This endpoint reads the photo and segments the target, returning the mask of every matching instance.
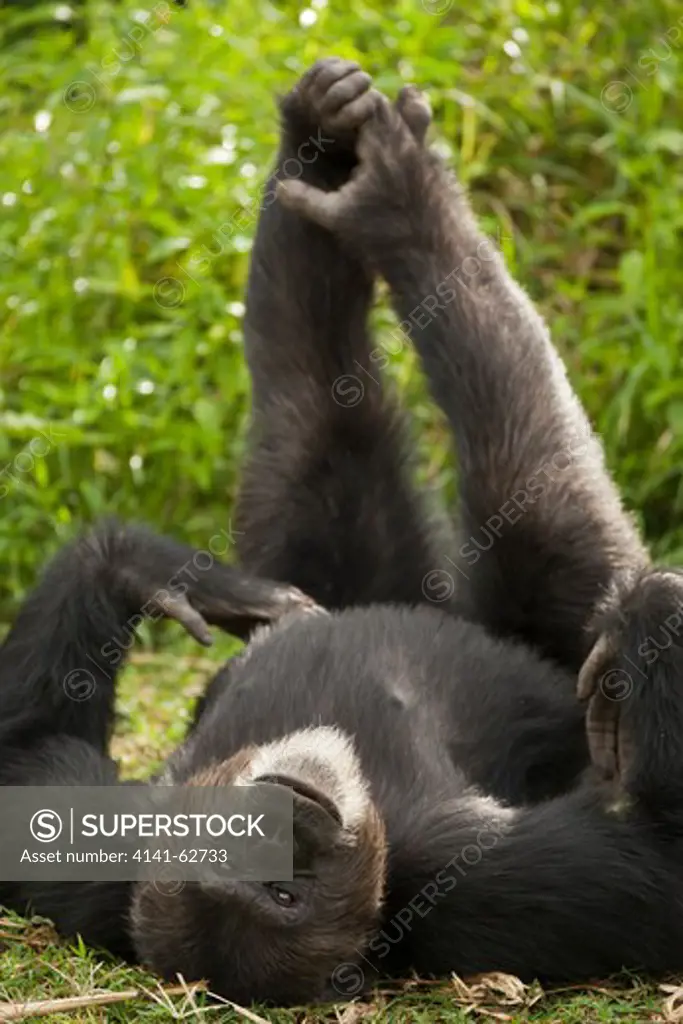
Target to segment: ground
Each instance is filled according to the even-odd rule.
[[[115,1024],[133,1022],[152,1024],[166,1020],[214,1020],[229,1024],[247,1021],[271,1024],[396,1024],[458,1023],[472,1020],[572,1024],[625,1021],[683,1021],[683,987],[677,995],[675,978],[668,987],[629,976],[606,980],[588,988],[543,992],[539,986],[526,987],[507,975],[465,981],[455,978],[436,983],[411,980],[375,993],[369,1002],[287,1011],[209,1005],[202,993],[181,984],[170,991],[149,974],[96,955],[81,944],[60,941],[47,922],[26,923],[13,915],[0,915],[0,1022],[16,1020],[27,1022],[48,1020],[56,1024]],[[229,652],[229,642],[220,640],[210,655],[197,657],[189,646],[160,653],[136,652],[122,680],[116,754],[127,777],[139,776],[155,766],[183,735],[192,703],[219,660]]]

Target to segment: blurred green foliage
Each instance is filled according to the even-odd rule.
[[[683,560],[683,306],[680,295],[683,236],[683,8],[673,0],[592,4],[563,0],[345,0],[292,2],[189,0],[185,10],[156,0],[43,3],[15,0],[0,10],[3,45],[0,61],[0,574],[0,614],[6,617],[49,553],[84,522],[105,513],[141,519],[200,544],[228,522],[242,450],[249,388],[241,347],[242,296],[258,196],[277,139],[273,93],[286,90],[315,58],[331,53],[358,57],[388,92],[411,80],[429,90],[438,127],[437,140],[469,187],[486,227],[498,236],[512,268],[547,314],[571,374],[605,442],[611,467],[660,557]],[[392,368],[412,407],[425,458],[423,477],[439,487],[452,479],[441,422],[427,403],[413,356],[404,354]],[[378,330],[388,330],[389,314],[378,311]]]

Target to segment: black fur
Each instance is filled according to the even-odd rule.
[[[54,916],[61,928],[120,950],[128,944],[164,974],[207,975],[215,991],[238,1001],[302,1002],[347,990],[338,970],[358,962],[366,976],[506,970],[527,979],[578,980],[628,967],[660,972],[683,965],[683,777],[682,587],[679,576],[652,569],[603,465],[601,449],[572,393],[539,316],[478,232],[465,199],[421,143],[424,110],[413,92],[391,109],[352,65],[332,60],[316,66],[283,103],[282,145],[276,175],[267,188],[249,281],[246,344],[254,385],[253,439],[240,506],[243,561],[251,571],[291,582],[334,611],[332,615],[290,615],[254,640],[211,684],[192,732],[168,763],[166,777],[178,784],[222,773],[226,782],[247,770],[264,744],[275,743],[274,760],[290,757],[297,730],[331,726],[352,739],[368,792],[362,816],[314,865],[313,879],[294,878],[296,912],[277,914],[261,890],[233,888],[219,899],[191,886],[164,913],[150,892],[135,893],[130,927],[121,914],[106,930],[100,922],[113,900],[111,887],[0,892],[2,898]],[[42,583],[0,654],[0,743],[3,783],[49,777],[106,780],[113,769],[104,755],[113,698],[112,684],[75,711],[58,694],[64,673],[121,626],[132,605],[106,558],[92,577],[78,551],[64,554],[53,586]],[[378,367],[366,325],[374,272],[386,278],[437,399],[450,421],[459,455],[463,534],[453,599],[430,605],[430,574],[443,568],[438,548],[412,489],[397,412],[382,386],[367,383],[364,399],[352,409],[339,404],[338,378]],[[627,672],[632,685],[616,701],[606,682],[614,671]],[[589,706],[590,761],[583,711],[573,690],[583,662],[581,691]],[[471,255],[480,261],[476,275],[454,274]],[[348,765],[347,794],[363,795]],[[664,621],[668,643],[648,644]],[[479,544],[485,528],[496,540]]]
[[[116,675],[124,664],[137,627],[144,618],[173,613],[194,633],[208,622],[243,637],[256,625],[275,621],[279,616],[311,604],[297,590],[258,580],[218,563],[206,550],[194,563],[195,551],[140,527],[123,527],[112,520],[63,550],[48,568],[34,593],[28,598],[0,649],[0,785],[116,785],[117,767],[107,754],[113,725]],[[134,955],[129,936],[129,886],[106,884],[17,884],[0,881],[0,902],[49,916],[65,934],[81,933],[87,941],[123,955]],[[171,597],[176,607],[163,612],[162,604]]]

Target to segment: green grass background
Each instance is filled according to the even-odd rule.
[[[390,93],[411,80],[428,89],[434,107],[438,142],[466,182],[488,229],[499,237],[513,270],[546,312],[572,377],[606,443],[610,465],[660,557],[683,558],[683,374],[683,307],[680,300],[683,211],[683,127],[681,123],[683,7],[667,0],[582,4],[569,0],[434,0],[287,2],[190,0],[186,10],[152,0],[43,4],[15,0],[0,10],[3,39],[0,72],[0,471],[0,613],[6,618],[46,557],[84,522],[106,512],[145,519],[201,545],[229,516],[243,444],[248,384],[241,344],[242,295],[259,193],[277,139],[273,93],[286,89],[315,58],[332,52],[360,59]],[[412,357],[406,354],[393,367],[424,437],[425,478],[439,488],[451,479],[441,423],[427,405]],[[387,331],[390,317],[380,310],[377,328]]]
[[[186,10],[153,0],[43,2],[8,0],[0,10],[0,619],[7,621],[46,558],[84,523],[106,512],[143,520],[201,546],[220,529],[228,529],[244,439],[249,386],[242,353],[243,290],[260,189],[276,144],[275,92],[286,90],[315,58],[332,53],[357,58],[391,94],[409,80],[428,90],[435,113],[437,143],[467,185],[487,229],[499,238],[512,269],[544,311],[576,386],[605,442],[609,464],[659,558],[683,562],[683,306],[680,295],[683,248],[683,6],[670,0],[580,3],[575,0],[326,0],[280,0],[190,0]],[[158,758],[179,735],[187,702],[207,664],[146,653],[124,677],[121,757],[133,774]],[[6,995],[72,994],[79,986],[130,984],[119,967],[94,971],[91,955],[72,947],[37,950],[20,931],[0,955],[0,980]],[[442,422],[429,405],[414,357],[406,351],[390,367],[416,421],[423,483],[452,494],[452,471]],[[591,994],[508,1013],[507,1020],[655,1020],[664,998],[653,988],[638,988],[627,998]],[[372,1008],[376,1020],[464,1020],[445,988]],[[155,1020],[169,1011],[139,1004],[116,1009],[79,1011],[78,1020]],[[392,316],[381,306],[374,315],[379,333],[392,329]]]

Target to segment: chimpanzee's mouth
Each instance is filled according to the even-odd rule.
[[[300,796],[315,803],[324,810],[341,826],[343,823],[340,811],[334,802],[318,788],[307,783],[301,779],[282,774],[270,773],[259,776],[254,782],[278,785],[287,787]]]

